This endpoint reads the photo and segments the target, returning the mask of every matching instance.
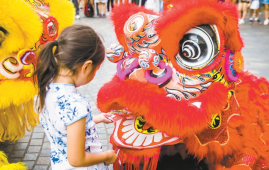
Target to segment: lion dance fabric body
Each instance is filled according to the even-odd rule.
[[[112,45],[107,51],[107,57],[112,62],[117,63],[117,75],[100,89],[97,101],[101,111],[115,113],[115,129],[111,137],[111,142],[118,153],[118,159],[114,165],[114,169],[121,169],[124,165],[126,170],[137,169],[143,164],[143,169],[152,170],[156,169],[160,155],[172,155],[177,152],[182,153],[186,150],[188,154],[194,155],[198,160],[205,159],[209,168],[218,170],[227,169],[239,170],[244,169],[269,169],[269,154],[268,150],[269,140],[268,124],[269,102],[269,82],[264,78],[258,78],[248,72],[244,72],[244,61],[240,51],[244,46],[238,30],[238,22],[236,6],[228,2],[219,2],[211,0],[176,0],[165,2],[166,10],[159,14],[147,9],[130,4],[123,4],[114,8],[111,18],[114,24],[117,37],[120,45]],[[185,150],[180,149],[179,144],[184,144]]]
[[[29,131],[38,124],[38,117],[33,108],[34,104],[33,99],[37,91],[32,81],[32,75],[35,70],[38,52],[47,41],[54,41],[62,30],[73,23],[74,19],[74,8],[72,3],[66,0],[0,0],[0,83],[0,142],[7,141],[13,141],[24,136],[26,128]],[[3,152],[0,152],[0,170],[11,169],[25,169],[21,163],[13,164],[9,164]]]

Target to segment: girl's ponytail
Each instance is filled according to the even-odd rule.
[[[50,42],[46,43],[44,47],[42,49],[38,57],[37,66],[37,68],[33,76],[34,78],[34,83],[38,85],[39,92],[38,101],[38,110],[39,114],[41,112],[45,102],[45,99],[47,88],[50,82],[55,76],[58,72],[58,67],[56,59],[53,52],[53,49],[56,45],[56,51],[59,51],[57,50],[58,46],[58,42],[56,41],[52,42]]]
[[[62,31],[60,36],[58,37],[58,41],[48,42],[42,49],[39,55],[37,66],[37,69],[34,74],[34,81],[38,86],[39,90],[38,99],[38,111],[41,112],[45,103],[45,100],[47,88],[52,79],[57,76],[59,68],[64,68],[69,69],[72,74],[76,74],[76,69],[81,65],[88,60],[92,60],[94,68],[100,65],[103,61],[105,57],[105,49],[103,44],[100,38],[93,29],[88,26],[82,25],[73,25],[66,28]],[[54,51],[53,47],[56,47],[55,51]]]

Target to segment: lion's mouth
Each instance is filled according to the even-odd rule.
[[[115,129],[113,133],[112,137],[115,143],[119,146],[127,148],[134,148],[138,149],[145,148],[151,148],[158,147],[164,145],[170,145],[182,142],[181,137],[175,137],[169,136],[164,132],[160,132],[159,130],[152,128],[152,126],[146,124],[145,120],[140,116],[135,116],[137,117],[130,117],[122,118],[116,121],[115,124]]]

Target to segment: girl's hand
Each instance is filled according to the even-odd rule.
[[[86,119],[85,117],[67,126],[67,143],[68,143],[67,147],[67,151],[68,161],[72,166],[77,167],[85,167],[95,165],[100,163],[104,163],[110,164],[114,162],[117,158],[117,155],[116,155],[114,150],[110,150],[105,152],[95,153],[86,152],[85,149],[85,133],[86,123]]]
[[[117,156],[114,150],[109,150],[105,152],[107,155],[108,159],[105,161],[106,165],[107,165],[111,164],[115,162],[117,158]]]
[[[101,114],[94,116],[93,117],[93,121],[97,124],[102,122],[108,124],[109,123],[113,123],[113,120],[111,118],[111,114],[105,113],[101,113]]]

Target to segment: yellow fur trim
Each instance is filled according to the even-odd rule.
[[[4,152],[0,151],[0,167],[4,165],[9,164],[7,158],[7,157]]]
[[[68,0],[45,0],[45,3],[49,3],[50,7],[50,15],[56,18],[59,24],[59,36],[60,34],[60,33],[64,28],[72,25],[74,21],[75,13],[75,9],[73,3]]]
[[[41,22],[39,20],[39,16],[22,0],[0,0],[0,26],[7,30],[8,34],[6,35],[5,39],[0,47],[0,60],[11,55],[13,53],[25,48],[32,48],[39,39],[42,34],[43,27]]]
[[[20,162],[18,163],[9,164],[9,163],[6,156],[3,152],[0,151],[0,170],[27,170],[27,167],[26,169],[25,164]]]
[[[15,79],[17,80],[8,80],[1,82],[0,83],[0,95],[1,93],[0,102],[0,109],[3,109],[8,107],[12,105],[20,106],[21,104],[29,101],[33,99],[34,95],[38,94],[37,93],[37,90],[33,84],[32,82],[28,81],[19,80]]]
[[[0,166],[0,170],[27,170],[27,167],[24,166],[25,164],[21,162],[17,163],[16,163],[5,165],[1,167]]]
[[[5,109],[0,109],[0,142],[6,141],[7,140],[11,141],[16,140],[23,137],[25,133],[25,130],[30,131],[38,124],[39,124],[38,116],[35,112],[33,107],[34,103],[33,99],[31,100],[20,105],[21,106],[10,105],[10,107]]]

